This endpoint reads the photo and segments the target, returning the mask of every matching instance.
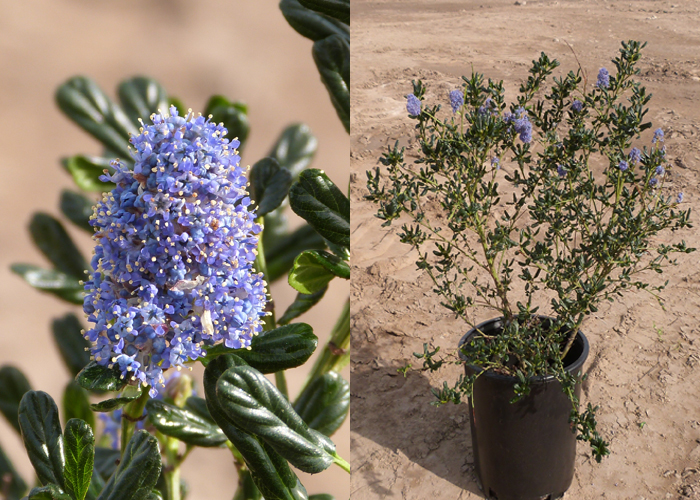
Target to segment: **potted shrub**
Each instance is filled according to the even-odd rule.
[[[487,81],[476,72],[448,96],[451,110],[427,103],[424,83],[413,81],[413,93],[407,96],[407,112],[416,122],[419,150],[415,165],[407,164],[397,142],[380,160],[388,168],[368,172],[368,199],[378,204],[378,217],[388,225],[401,221],[400,240],[417,251],[417,266],[429,276],[442,304],[471,327],[460,341],[456,362],[465,364],[465,374],[455,383],[434,391],[439,403],[459,403],[466,394],[469,403],[476,470],[484,493],[499,500],[553,498],[567,491],[573,476],[576,440],[588,441],[597,461],[610,452],[596,428],[596,406],[579,407],[580,380],[589,345],[581,329],[584,319],[604,301],[611,301],[631,290],[643,290],[657,297],[666,284],[656,279],[666,266],[675,264],[674,254],[692,252],[683,241],[669,242],[669,232],[691,227],[682,194],[673,190],[662,130],[657,129],[648,145],[633,147],[650,124],[644,121],[650,96],[634,78],[643,44],[633,41],[623,43],[612,74],[602,67],[595,82],[589,82],[581,68],[555,79],[547,91],[544,86],[559,63],[543,54],[534,63],[513,104],[505,101],[503,82]],[[424,345],[424,367],[436,371],[448,358],[437,359],[438,350]]]

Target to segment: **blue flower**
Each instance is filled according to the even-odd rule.
[[[599,88],[607,88],[609,85],[609,73],[607,69],[603,67],[599,71],[597,79],[596,86]]]
[[[641,152],[638,148],[634,147],[630,152],[629,155],[629,159],[632,164],[635,164],[639,162],[641,158]]]
[[[679,203],[681,203],[683,200],[683,196],[684,196],[682,192],[679,192],[677,198],[676,202]]]
[[[120,447],[121,421],[122,409],[120,408],[110,413],[98,413],[98,418],[102,421],[104,426],[102,433],[103,436],[109,436],[112,449],[119,449]],[[137,422],[141,424],[141,421]]]
[[[624,172],[624,171],[628,170],[629,166],[628,162],[624,160],[621,160],[618,165],[619,170]]]
[[[665,169],[663,166],[659,165],[656,169],[655,171],[656,175],[661,176],[665,174]]]
[[[558,164],[557,167],[557,171],[558,175],[562,178],[566,177],[567,172],[565,168],[562,165]]]
[[[491,161],[491,166],[496,168],[497,170],[500,169],[500,159],[497,157],[493,157]]]
[[[658,182],[658,179],[656,177],[652,177],[649,182],[649,184],[652,188],[653,187],[657,186]]]
[[[453,113],[456,113],[464,104],[464,98],[462,90],[454,90],[449,93],[450,102]]]
[[[532,125],[529,120],[527,112],[523,107],[518,107],[513,115],[509,115],[509,120],[513,122],[514,131],[519,134],[520,140],[525,143],[531,142],[532,138]]]
[[[656,144],[658,142],[656,141],[664,142],[664,133],[662,129],[658,127],[654,133],[652,140],[652,144]]]
[[[572,109],[576,112],[580,112],[583,108],[583,103],[579,100],[574,100],[572,104]]]
[[[93,273],[85,285],[84,309],[94,326],[84,333],[92,345],[91,354],[99,365],[117,368],[129,382],[151,385],[151,396],[157,394],[157,386],[164,383],[163,371],[205,355],[205,348],[221,342],[232,348],[244,348],[250,345],[252,337],[261,331],[266,301],[265,281],[253,269],[260,227],[256,222],[247,191],[246,169],[239,166],[238,141],[225,139],[226,129],[190,112],[182,118],[172,106],[169,116],[152,114],[153,125],[142,127],[140,135],[131,138],[135,165],[133,171],[114,161],[115,173],[101,177],[117,184],[95,207],[90,223],[95,229],[96,248],[92,263]]]
[[[478,108],[478,113],[482,115],[488,113],[492,108],[494,104],[492,99],[490,97],[485,100],[483,105]]]
[[[413,94],[409,94],[407,97],[407,103],[406,107],[409,114],[413,116],[417,116],[421,114],[421,101]]]

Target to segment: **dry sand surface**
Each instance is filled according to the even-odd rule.
[[[396,371],[407,363],[420,364],[411,356],[427,341],[451,349],[464,332],[464,324],[450,316],[431,293],[429,279],[414,268],[415,255],[397,241],[397,227],[382,228],[372,205],[364,201],[366,170],[376,167],[382,151],[397,140],[407,146],[408,158],[415,158],[414,122],[406,117],[404,96],[412,91],[411,80],[420,78],[429,84],[429,101],[448,103],[447,96],[473,68],[491,78],[504,80],[511,99],[541,50],[563,63],[559,73],[576,68],[576,60],[565,42],[572,45],[592,84],[601,65],[613,69],[610,59],[616,55],[622,40],[635,39],[649,42],[640,65],[642,83],[654,94],[648,119],[666,132],[666,144],[672,164],[671,181],[694,210],[695,228],[684,235],[690,246],[700,247],[699,224],[700,118],[700,4],[694,0],[614,2],[595,0],[567,1],[442,1],[352,0],[352,119],[351,142],[352,247],[352,401],[351,440],[353,467],[351,499],[481,499],[475,479],[466,406],[432,407],[429,389],[456,378],[462,368],[454,366],[437,376],[412,371],[406,379]],[[591,459],[588,447],[579,444],[575,477],[566,499],[629,499],[700,498],[700,346],[697,310],[700,303],[700,273],[697,267],[698,254],[690,254],[666,274],[665,311],[648,295],[632,294],[602,308],[583,325],[591,343],[591,355],[584,369],[590,376],[582,399],[600,404],[600,428],[611,444],[612,455],[599,465]],[[640,142],[647,143],[652,132],[646,132]]]
[[[297,34],[285,21],[274,0],[258,2],[211,0],[192,2],[181,0],[124,1],[42,0],[27,2],[0,0],[0,107],[3,119],[0,125],[1,172],[0,201],[0,364],[12,363],[24,370],[34,388],[46,391],[59,401],[69,377],[61,363],[50,334],[50,320],[71,310],[81,312],[30,288],[8,270],[11,262],[45,263],[32,244],[26,227],[33,212],[41,210],[57,216],[60,190],[74,186],[59,164],[59,157],[82,153],[99,154],[99,144],[64,118],[53,102],[54,89],[72,75],[81,74],[92,76],[109,95],[115,96],[117,84],[125,78],[141,74],[153,76],[195,112],[202,111],[207,99],[216,93],[247,102],[252,129],[242,161],[250,165],[265,155],[283,127],[294,122],[306,122],[318,137],[319,150],[313,166],[324,169],[339,186],[348,186],[348,136],[337,118],[311,57],[312,42]],[[195,450],[185,463],[183,476],[190,482],[190,499],[230,499],[237,480],[228,450]],[[336,283],[320,307],[300,319],[311,324],[321,339],[327,337],[350,289],[346,283]],[[310,493],[330,492],[340,499],[349,497],[349,476],[334,465],[331,470],[315,476],[303,475],[302,480]],[[0,424],[0,443],[16,462],[27,482],[33,482],[33,472],[17,436],[3,420]],[[279,309],[283,311],[296,295],[284,280],[271,288]],[[349,457],[349,422],[334,436],[341,456]],[[290,392],[296,395],[306,375],[303,368],[289,373]],[[69,228],[83,252],[90,256],[92,242],[84,233]],[[197,374],[201,392],[201,370]]]

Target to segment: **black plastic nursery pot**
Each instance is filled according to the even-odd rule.
[[[515,377],[486,371],[476,378],[469,405],[474,461],[481,488],[487,498],[496,500],[547,500],[561,498],[573,480],[577,440],[570,419],[572,404],[562,389],[560,382],[552,376],[534,377],[531,382],[531,393],[515,403],[509,403],[514,396]],[[589,352],[589,343],[580,330],[563,363],[567,371],[580,376],[575,388],[576,397],[580,397],[581,385],[580,374]],[[486,334],[496,334],[502,330],[503,318],[496,318],[480,324],[462,337],[459,346],[465,345],[478,329]],[[468,376],[483,370],[468,363],[468,359],[460,352]]]

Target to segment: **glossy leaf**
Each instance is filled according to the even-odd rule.
[[[89,224],[89,220],[93,213],[93,205],[96,203],[81,194],[68,190],[61,191],[60,205],[60,209],[65,216],[78,227],[93,235],[94,231]]]
[[[223,123],[228,131],[227,138],[230,140],[237,139],[240,143],[238,150],[242,151],[249,133],[250,129],[249,121],[247,115],[247,106],[239,101],[232,102],[223,96],[217,95],[211,97],[205,109],[204,116],[212,115],[212,121],[216,123]]]
[[[31,386],[22,372],[13,366],[5,365],[0,370],[0,411],[10,424],[14,427],[17,432],[21,432],[18,419],[18,412],[21,400],[25,393],[31,390]]]
[[[143,390],[141,386],[128,385],[119,397],[106,400],[90,405],[90,407],[93,411],[102,412],[110,412],[123,406],[137,399],[141,396]]]
[[[206,447],[214,447],[222,445],[227,439],[223,432],[211,418],[206,419],[187,408],[181,408],[163,401],[152,399],[147,402],[146,408],[149,420],[160,432],[191,445]]]
[[[300,4],[305,7],[316,12],[329,16],[348,25],[350,24],[350,0],[299,0]]]
[[[338,276],[344,279],[349,279],[350,273],[350,269],[347,263],[336,256],[325,251],[313,250],[302,252],[295,260],[294,265],[289,275],[288,281],[290,285],[299,292],[305,294],[313,294],[323,289],[334,277]]]
[[[216,384],[221,375],[228,369],[235,366],[244,366],[246,362],[234,355],[229,354],[218,357],[210,362],[204,372],[204,384],[207,406],[211,415],[235,447],[242,455],[256,485],[266,500],[307,500],[307,494],[305,489],[286,461],[276,452],[253,435],[243,431],[228,419],[220,404],[216,392]]]
[[[325,248],[325,241],[322,236],[318,233],[309,224],[304,224],[290,234],[279,237],[270,245],[265,244],[265,254],[268,271],[268,281],[272,282],[287,274],[292,267],[295,259],[302,251],[313,249],[320,249]],[[267,225],[263,234],[267,232]]]
[[[82,255],[61,223],[49,214],[43,213],[35,213],[29,225],[30,234],[35,244],[56,269],[66,274],[82,279],[88,266]]]
[[[315,42],[313,47],[312,54],[322,80],[328,92],[337,114],[349,134],[350,128],[350,101],[349,96],[350,74],[350,52],[349,39],[339,35],[334,35]]]
[[[72,497],[58,486],[54,484],[49,484],[41,487],[36,487],[31,490],[28,496],[28,500],[72,500]]]
[[[140,117],[144,122],[149,123],[150,116],[160,110],[167,114],[169,111],[169,107],[167,95],[163,87],[154,79],[142,76],[137,76],[122,82],[118,88],[118,96],[124,111],[136,128],[138,128]]]
[[[290,187],[290,205],[295,213],[306,220],[320,235],[332,242],[346,247],[350,247],[350,205],[348,199],[322,171],[317,169],[308,169],[301,173],[298,181]]]
[[[123,158],[130,158],[128,134],[138,135],[138,129],[129,119],[122,109],[109,98],[97,85],[94,81],[86,77],[78,76],[71,79],[59,87],[56,93],[56,100],[59,107],[67,116],[87,132],[104,144],[108,148],[114,151]]]
[[[292,176],[296,179],[300,173],[310,165],[317,150],[318,146],[318,142],[308,126],[304,124],[294,124],[285,128],[284,130],[273,146],[268,156],[276,159],[281,168],[285,168],[291,172]]]
[[[264,332],[257,336],[253,337],[250,350],[246,349],[230,349],[221,344],[207,350],[206,361],[223,354],[232,353],[262,373],[272,373],[300,366],[308,360],[315,350],[318,344],[318,339],[309,325],[302,323],[295,323]]]
[[[113,183],[100,180],[100,177],[104,175],[106,169],[109,173],[114,171],[110,164],[111,159],[107,158],[92,156],[77,155],[72,157],[62,159],[62,164],[72,177],[77,186],[84,191],[95,192],[101,192],[108,191],[114,188]]]
[[[297,414],[287,400],[263,374],[249,366],[235,366],[223,372],[216,385],[216,395],[223,411],[228,419],[244,430],[261,438],[283,457],[302,471],[310,473],[318,473],[329,467],[333,461],[333,457],[317,437]]]
[[[308,294],[298,293],[294,301],[277,321],[278,324],[282,325],[286,325],[292,320],[300,316],[309,310],[321,300],[328,288],[324,287],[312,294]]]
[[[74,314],[70,313],[61,318],[57,318],[52,321],[52,328],[53,336],[63,360],[70,373],[73,378],[90,362],[90,353],[85,349],[90,347],[90,343],[83,337],[81,332],[83,327],[78,318]]]
[[[20,276],[31,286],[38,289],[55,295],[62,299],[74,304],[83,305],[84,287],[79,282],[78,278],[66,274],[59,271],[43,269],[33,264],[20,264],[11,264],[11,270],[16,274]]]
[[[127,385],[126,381],[120,378],[120,373],[114,369],[110,369],[95,362],[91,361],[78,375],[76,379],[81,386],[87,390],[112,391],[119,391]]]
[[[293,407],[309,427],[318,431],[327,436],[331,436],[342,424],[348,414],[350,403],[350,392],[349,383],[343,379],[341,375],[335,372],[329,372],[311,382],[300,395]]]
[[[301,35],[314,41],[320,40],[329,36],[335,34],[349,38],[349,26],[342,22],[329,16],[311,10],[301,5],[298,0],[281,0],[279,6],[287,22]]]
[[[317,494],[309,496],[309,500],[335,500],[335,496],[328,494]]]
[[[253,165],[250,176],[251,190],[251,194],[258,206],[257,211],[257,216],[263,216],[280,206],[283,201],[287,196],[290,187],[292,183],[292,175],[286,168],[281,168],[274,158],[263,158]]]
[[[64,438],[65,442],[65,489],[76,500],[84,500],[86,496],[92,477],[94,458],[94,439],[92,428],[85,422],[79,419],[70,419],[66,425]]]
[[[120,450],[119,450],[97,446],[95,449],[94,470],[98,473],[100,477],[106,481],[110,478],[116,469],[120,458]]]
[[[148,498],[158,479],[161,469],[161,458],[157,439],[145,430],[141,430],[135,433],[127,445],[118,467],[105,486],[97,500],[122,500],[127,498],[131,500],[144,500]]]
[[[58,409],[52,398],[43,391],[30,391],[25,394],[20,403],[18,416],[22,437],[29,458],[42,485],[47,485],[51,483],[64,489],[64,469],[65,463],[64,442],[60,425]]]
[[[27,491],[27,485],[1,447],[0,448],[0,478],[2,478],[2,492],[7,494],[6,500],[20,500]]]
[[[95,427],[95,419],[94,414],[90,408],[90,403],[87,391],[80,386],[77,381],[71,380],[64,391],[62,403],[64,420],[77,419],[83,420],[94,429]]]

